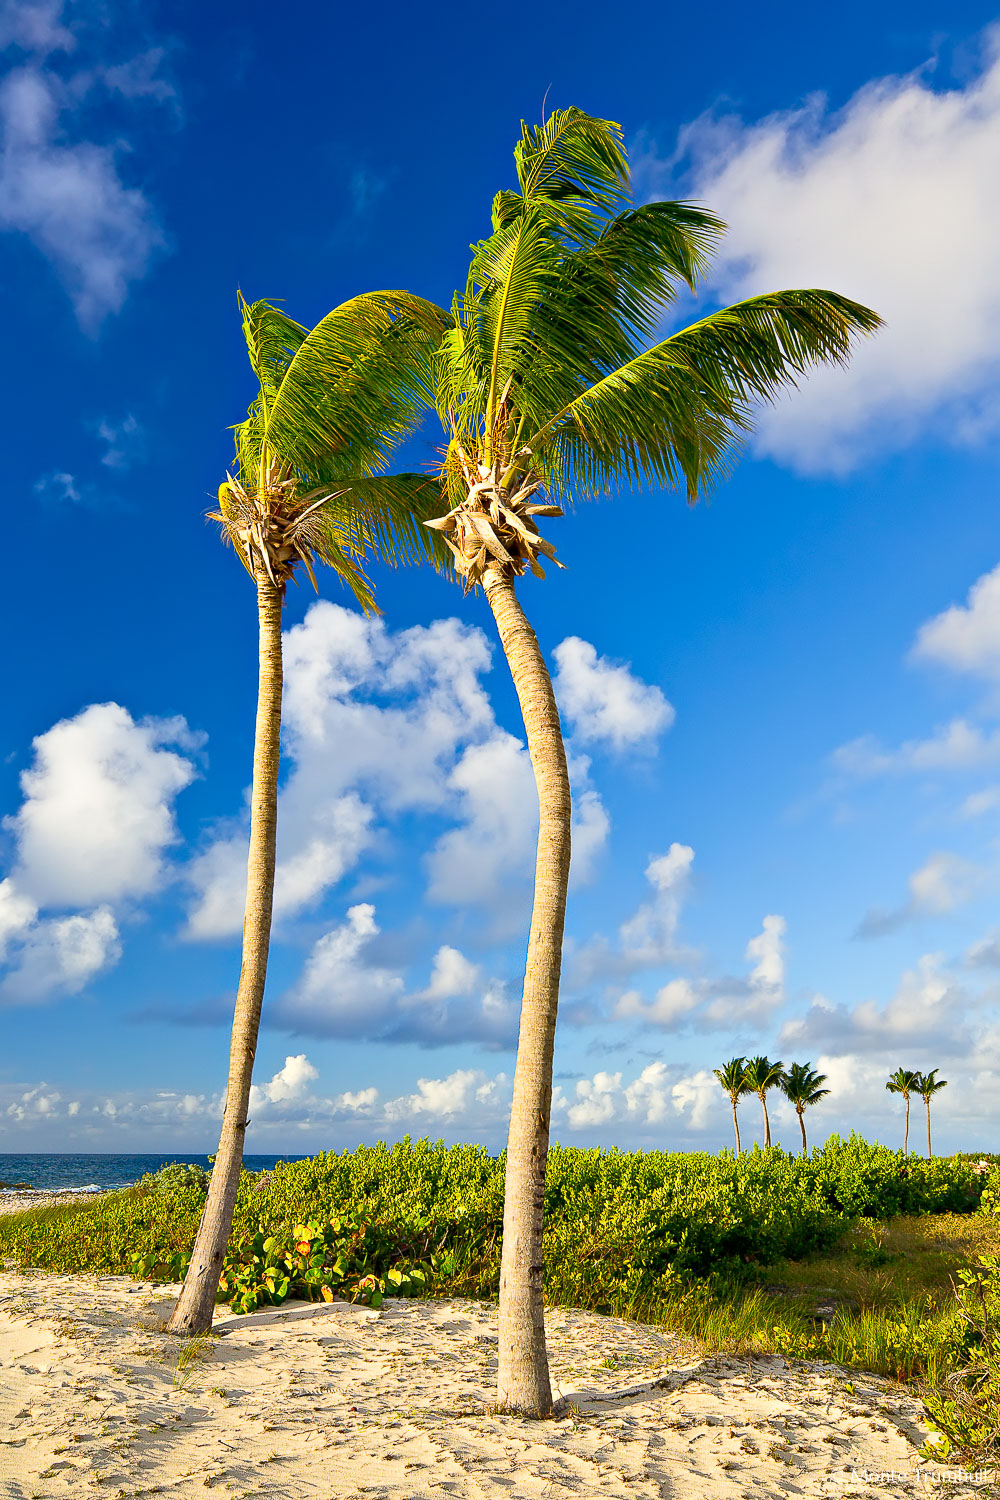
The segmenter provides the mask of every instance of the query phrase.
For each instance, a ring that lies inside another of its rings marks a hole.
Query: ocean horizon
[[[102,1191],[130,1186],[143,1176],[174,1162],[192,1163],[208,1169],[210,1165],[208,1156],[194,1153],[0,1153],[0,1194],[15,1191],[13,1184],[26,1183],[33,1189],[54,1192],[76,1190]],[[308,1153],[248,1154],[244,1157],[244,1167],[253,1172],[272,1170],[279,1163],[306,1159]]]

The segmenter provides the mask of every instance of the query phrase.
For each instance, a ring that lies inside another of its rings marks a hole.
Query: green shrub
[[[830,1205],[854,1217],[888,1218],[908,1214],[973,1211],[979,1204],[984,1178],[975,1171],[976,1157],[924,1158],[866,1141],[854,1133],[847,1141],[836,1135],[830,1137],[822,1149],[814,1152],[807,1166]]]
[[[139,1185],[156,1194],[170,1197],[177,1189],[194,1189],[203,1194],[207,1193],[210,1177],[210,1172],[196,1164],[177,1162],[165,1165],[154,1174],[149,1174],[141,1180]]]

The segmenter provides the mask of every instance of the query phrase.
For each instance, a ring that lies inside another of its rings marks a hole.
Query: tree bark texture
[[[250,1092],[267,968],[272,913],[277,821],[277,791],[283,679],[281,630],[282,593],[260,568],[257,575],[259,626],[259,688],[254,750],[249,850],[241,973],[235,1006],[225,1107],[218,1152],[185,1283],[168,1331],[186,1335],[202,1335],[210,1329],[224,1257],[231,1229],[242,1164]]]
[[[538,794],[539,822],[533,905],[526,961],[506,1165],[504,1225],[500,1282],[498,1395],[501,1408],[538,1416],[550,1415],[553,1406],[545,1340],[543,1294],[543,1232],[545,1175],[550,1125],[553,1057],[571,843],[571,795],[561,725],[550,676],[536,638],[516,596],[513,582],[492,569],[484,583],[521,707]]]
[[[741,1140],[738,1122],[737,1107],[735,1099],[733,1099],[732,1103],[733,1121],[738,1155],[742,1154]]]

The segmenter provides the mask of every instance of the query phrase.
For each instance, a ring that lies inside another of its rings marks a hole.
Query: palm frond
[[[238,303],[242,316],[242,325],[252,368],[260,383],[260,405],[265,419],[295,355],[308,335],[308,329],[289,317],[280,308],[265,300],[259,300],[249,305],[238,291]]]
[[[877,330],[882,320],[870,310],[835,293],[818,289],[776,292],[734,304],[671,336],[595,382],[523,441],[534,451],[549,441],[560,447],[564,468],[572,470],[586,492],[593,493],[624,478],[676,483],[682,474],[692,501],[722,470],[737,435],[749,426],[754,403],[773,400],[782,389],[793,386],[811,366],[824,362],[845,363],[857,336]]]
[[[552,112],[545,124],[534,127],[522,122],[521,139],[513,151],[521,194],[526,200],[541,199],[554,203],[577,199],[610,212],[625,200],[628,190],[628,169],[620,125],[590,115],[574,106]]]
[[[450,557],[439,533],[425,527],[424,522],[442,514],[441,488],[437,480],[424,474],[405,473],[396,475],[358,476],[345,480],[320,511],[336,523],[339,535],[349,535],[359,556],[374,555],[391,566],[427,563],[446,573],[451,569]]]
[[[412,427],[424,404],[430,402],[430,370],[433,353],[450,321],[447,313],[428,301],[405,292],[375,292],[355,297],[332,311],[308,335],[295,354],[268,415],[266,438],[269,449],[295,468],[319,480],[337,478],[340,473],[369,474],[381,466],[393,444]]]

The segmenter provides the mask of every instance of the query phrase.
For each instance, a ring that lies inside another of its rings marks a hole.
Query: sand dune
[[[926,1435],[917,1401],[887,1382],[816,1365],[790,1367],[777,1358],[703,1357],[660,1331],[593,1314],[555,1309],[548,1318],[553,1373],[568,1410],[557,1420],[537,1423],[492,1412],[496,1309],[474,1302],[389,1300],[379,1312],[341,1305],[294,1304],[241,1317],[220,1308],[214,1336],[194,1348],[160,1332],[170,1290],[119,1278],[7,1273],[0,1275],[0,1498],[14,1500],[83,1495],[200,1497],[207,1491],[292,1500],[383,1497],[387,1500],[526,1500],[770,1496],[884,1496],[887,1490],[926,1493],[947,1477],[916,1454]],[[967,1480],[940,1493],[983,1496],[996,1490]]]

